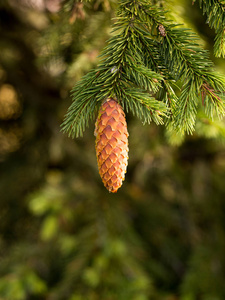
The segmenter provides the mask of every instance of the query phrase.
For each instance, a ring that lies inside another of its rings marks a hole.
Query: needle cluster
[[[98,66],[83,77],[75,86],[72,92],[73,101],[63,122],[63,130],[73,137],[81,136],[90,120],[94,119],[103,101],[108,98],[117,98],[119,103],[126,112],[130,111],[145,123],[153,121],[157,124],[165,123],[181,135],[186,132],[190,133],[194,131],[198,105],[201,105],[209,118],[219,117],[225,115],[225,79],[213,70],[213,65],[208,56],[208,52],[200,47],[198,37],[190,30],[168,19],[165,11],[145,0],[140,1],[122,0],[119,4],[116,20],[113,26],[112,35],[101,54]],[[225,20],[225,14],[221,3],[218,25]],[[215,27],[214,15],[208,18],[210,25]],[[205,9],[206,1],[200,1],[200,5],[204,8],[204,13],[209,11]],[[180,90],[174,88],[176,84],[180,86]],[[210,1],[214,3],[223,1]]]

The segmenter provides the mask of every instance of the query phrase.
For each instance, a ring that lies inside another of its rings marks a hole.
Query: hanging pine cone
[[[95,125],[96,145],[96,152],[98,164],[99,172],[105,187],[111,192],[115,193],[121,186],[125,176],[128,160],[128,136],[127,125],[124,112],[122,108],[114,98],[108,98],[102,105],[100,108],[97,120]]]

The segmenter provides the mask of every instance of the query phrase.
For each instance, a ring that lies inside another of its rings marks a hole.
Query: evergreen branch
[[[216,94],[214,89],[210,88],[207,84],[203,84],[201,89],[202,95],[202,100],[204,109],[207,116],[213,120],[215,118],[214,117],[215,112],[217,117],[224,116],[225,114],[225,94]]]
[[[178,100],[178,104],[176,110],[176,116],[174,124],[178,132],[183,133],[186,131],[191,134],[194,130],[195,120],[196,120],[197,108],[199,104],[199,97],[201,93],[202,104],[205,112],[207,116],[213,120],[215,116],[218,117],[225,115],[225,94],[221,92],[222,93],[215,92],[215,88],[221,88],[221,81],[216,82],[218,78],[214,75],[209,76],[209,83],[211,80],[211,84],[209,87],[208,83],[202,83],[201,85],[202,79],[197,82],[193,79],[186,83],[184,87]]]
[[[208,58],[209,56],[208,51],[202,49],[199,45],[199,41],[196,35],[190,29],[177,27],[179,26],[179,24],[175,24],[168,20],[166,21],[165,12],[157,7],[151,7],[151,9],[147,9],[146,6],[141,7],[144,13],[145,14],[141,14],[143,21],[146,21],[146,15],[148,18],[146,24],[154,24],[154,26],[148,25],[144,26],[148,28],[148,32],[152,31],[152,27],[157,28],[161,25],[164,29],[165,33],[164,35],[160,37],[160,42],[156,44],[160,53],[163,64],[169,71],[172,77],[176,80],[187,80],[187,77],[190,78],[193,76],[199,77],[204,75],[205,71],[210,71],[212,67],[212,62]],[[143,42],[147,41],[146,37]],[[146,32],[146,28],[142,31]]]
[[[165,104],[169,107],[169,114],[170,112],[169,118],[166,119],[166,123],[165,123],[168,128],[169,124],[173,123],[174,121],[177,108],[177,104],[178,98],[171,85],[171,82],[168,80],[164,80],[162,84],[162,87],[156,95],[159,99],[162,99]]]
[[[184,28],[178,28],[178,24],[169,23],[164,20],[165,15],[164,11],[154,8],[148,11],[145,6],[144,10],[149,19],[149,23],[155,23],[155,27],[163,26],[161,27],[165,30],[161,36],[162,43],[158,43],[159,49],[164,65],[169,71],[170,75],[176,80],[182,80],[185,84],[179,100],[179,104],[175,110],[175,118],[174,122],[180,131],[183,132],[185,127],[188,132],[193,132],[196,115],[196,110],[198,102],[196,97],[199,97],[198,91],[202,88],[203,81],[207,83],[210,89],[214,91],[207,99],[207,111],[211,110],[210,114],[224,115],[225,111],[222,102],[217,100],[222,98],[218,95],[225,90],[225,85],[224,80],[215,77],[212,68],[212,63],[208,58],[208,52],[200,48],[198,44],[196,35],[189,30]],[[195,93],[193,89],[191,82],[195,84]],[[216,84],[218,88],[213,88]],[[181,120],[177,119],[181,116]],[[184,120],[186,124],[182,124]]]
[[[223,28],[222,26],[218,31],[215,38],[214,49],[214,55],[217,57],[221,57],[225,58],[225,24]]]
[[[83,78],[83,80],[76,85],[73,95],[73,102],[69,109],[63,124],[63,131],[68,132],[72,136],[77,136],[82,135],[84,128],[88,125],[89,119],[93,117],[100,102],[107,98],[116,95],[119,101],[126,102],[125,105],[130,108],[132,112],[143,118],[144,122],[149,122],[153,120],[158,124],[163,123],[160,114],[164,115],[166,105],[162,103],[162,105],[150,95],[156,93],[163,78],[160,74],[148,69],[143,63],[142,51],[141,46],[137,39],[138,33],[135,29],[135,25],[140,26],[141,22],[138,18],[137,6],[131,1],[121,1],[118,16],[113,28],[114,36],[110,38],[106,46],[103,50],[100,56],[100,62],[95,72]],[[139,96],[134,89],[128,89],[133,86],[139,91],[141,90],[136,87],[142,88],[150,94],[141,92]],[[121,81],[125,85],[126,89],[121,92]],[[157,107],[159,111],[156,113]],[[130,95],[130,100],[127,96]]]
[[[135,1],[127,0],[120,2],[117,19],[113,27],[113,34],[100,56],[100,61],[96,69],[85,76],[76,86],[73,92],[73,102],[70,107],[63,125],[63,130],[74,136],[81,135],[88,124],[89,120],[93,118],[102,101],[108,97],[117,97],[122,106],[142,119],[144,123],[154,121],[158,124],[162,124],[162,117],[170,115],[170,121],[165,122],[168,127],[170,122],[175,126],[177,131],[183,134],[186,131],[190,133],[194,130],[197,108],[201,102],[208,116],[212,118],[215,114],[220,116],[225,114],[224,98],[225,82],[221,76],[215,74],[212,68],[212,63],[208,58],[208,53],[199,46],[197,36],[186,28],[182,28],[166,19],[165,11],[155,6],[150,6],[149,1]],[[183,85],[178,99],[172,87],[174,81],[180,81]],[[157,96],[157,101],[153,96]]]
[[[208,58],[208,52],[200,48],[198,43],[196,35],[189,30],[185,28],[172,28],[167,26],[167,34],[163,41],[160,45],[160,52],[164,60],[164,62],[170,72],[172,76],[176,80],[186,80],[192,78],[193,76],[197,79],[199,77],[204,76],[205,72],[210,71],[212,66],[212,62]]]
[[[195,122],[196,118],[198,101],[198,85],[195,84],[195,80],[194,79],[190,79],[185,85],[182,90],[181,94],[178,100],[178,103],[175,116],[174,127],[175,127],[177,132],[183,134],[186,132],[191,134],[194,130]]]
[[[164,65],[162,60],[159,54],[159,47],[158,42],[149,37],[149,33],[144,29],[136,28],[137,32],[139,32],[138,38],[140,42],[142,50],[143,56],[142,54],[144,64],[147,68],[155,71],[156,73],[161,75],[161,85],[156,95],[157,99],[164,101],[170,109],[171,118],[174,116],[174,110],[176,106],[177,97],[171,86],[170,80],[172,80],[172,76],[170,74],[168,70]],[[167,123],[170,121],[167,119]]]
[[[168,81],[170,77],[169,73],[167,69],[164,65],[159,54],[159,49],[158,42],[152,38],[152,36],[149,31],[146,30],[146,24],[150,25],[149,24],[149,19],[140,18],[139,22],[133,22],[132,26],[134,33],[133,40],[133,44],[137,47],[135,47],[131,56],[132,58],[136,56],[136,61],[139,61],[140,66],[146,66],[145,69],[147,69],[153,74],[153,69],[156,75],[152,76],[159,81],[160,79],[160,87],[157,86],[157,90],[151,85],[151,89],[155,92],[159,89],[159,92],[157,93],[158,99],[163,100],[170,109],[171,116],[173,116],[177,98],[169,82]],[[142,8],[142,4],[138,0],[138,9]],[[137,71],[140,75],[141,71],[136,69]],[[141,84],[139,81],[139,85],[143,87]],[[148,76],[150,77],[153,75]]]
[[[207,82],[205,81],[201,87],[201,96],[206,95],[205,99],[202,98],[203,104],[204,109],[207,115],[213,120],[214,116],[214,114],[219,118],[225,115],[225,81],[224,77],[219,74],[215,73],[210,73],[208,74],[207,75]]]
[[[123,74],[126,79],[135,84],[143,89],[152,93],[156,93],[161,85],[160,83],[163,78],[161,75],[147,68],[143,65],[136,65],[133,63],[131,61],[128,57],[126,57],[126,61],[127,63],[123,69]]]
[[[216,57],[225,57],[225,2],[220,0],[199,0],[199,4],[201,9],[203,10],[203,14],[207,14],[207,22],[211,28],[214,28],[216,33],[214,48],[214,53]]]
[[[201,9],[203,10],[203,14],[206,14],[208,19],[207,18],[207,23],[209,23],[209,25],[217,30],[224,24],[225,18],[224,20],[225,8],[225,1],[217,0],[199,0],[199,4]],[[194,0],[193,3],[197,1],[195,0]]]
[[[93,70],[83,77],[83,79],[79,82],[77,84],[72,91],[73,102],[69,108],[67,113],[65,116],[64,121],[62,125],[62,131],[68,133],[68,136],[75,137],[82,136],[86,126],[88,126],[90,119],[93,119],[96,113],[97,105],[97,99],[96,97],[98,93],[98,89],[94,88],[93,83],[97,78],[96,71]]]
[[[157,100],[150,95],[150,94],[145,92],[140,89],[121,86],[121,92],[119,96],[120,96],[122,106],[125,108],[127,112],[131,111],[132,113],[142,120],[143,123],[149,123],[153,120],[157,125],[159,124],[163,124],[163,120],[162,118],[163,116],[167,116],[168,110],[167,106],[162,102]]]

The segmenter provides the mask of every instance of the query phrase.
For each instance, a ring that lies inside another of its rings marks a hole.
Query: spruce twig
[[[201,9],[203,10],[203,14],[207,14],[207,21],[206,21],[209,25],[210,27],[215,29],[216,34],[214,46],[214,55],[217,57],[225,57],[225,1],[223,0],[199,0],[199,4]],[[194,0],[193,3],[195,2]]]
[[[130,111],[145,123],[153,121],[157,124],[162,124],[166,116],[166,125],[171,128],[171,124],[182,136],[185,132],[192,133],[194,129],[198,106],[202,104],[207,115],[212,119],[214,115],[221,116],[225,114],[224,98],[225,84],[224,78],[213,70],[213,65],[209,58],[208,52],[200,47],[197,36],[190,30],[174,23],[166,18],[166,13],[163,9],[149,4],[149,0],[135,1],[127,0],[119,2],[116,21],[113,26],[112,35],[100,56],[100,61],[97,67],[86,75],[76,85],[72,93],[73,100],[61,129],[73,137],[82,135],[90,120],[94,118],[101,104],[106,98],[115,97],[126,111]],[[174,92],[173,87],[178,82],[182,84],[180,95]],[[210,18],[210,24],[215,25],[214,17]],[[200,1],[202,6],[206,5],[205,1]],[[212,6],[217,1],[210,1]]]

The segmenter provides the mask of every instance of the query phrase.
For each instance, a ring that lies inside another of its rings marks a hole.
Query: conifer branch
[[[153,94],[158,90],[162,76],[153,71],[148,69],[142,62],[142,51],[137,43],[135,43],[135,38],[138,34],[135,30],[134,23],[139,24],[142,22],[138,18],[137,6],[134,3],[134,1],[121,1],[117,19],[114,25],[113,30],[114,36],[109,40],[107,45],[103,50],[100,56],[100,62],[96,69],[85,76],[76,86],[73,91],[73,102],[70,107],[63,124],[63,131],[68,133],[71,137],[82,135],[85,128],[88,124],[89,120],[93,118],[102,101],[108,97],[116,96],[121,105],[134,113],[141,118],[144,123],[153,120],[159,124],[163,123],[160,115],[164,115],[167,110],[167,106],[162,102],[158,103],[159,101],[153,98]],[[139,88],[140,93],[138,95],[132,87]],[[122,92],[122,86],[124,89]]]
[[[166,18],[165,10],[149,4],[148,0],[136,1],[120,1],[116,20],[113,26],[113,34],[100,56],[100,61],[96,69],[85,75],[81,81],[77,83],[73,91],[73,102],[69,109],[63,124],[63,130],[73,137],[81,135],[88,124],[89,120],[94,118],[98,109],[103,101],[109,97],[116,97],[123,108],[139,117],[144,123],[153,121],[161,125],[165,116],[167,126],[173,125],[177,132],[181,134],[193,132],[198,108],[201,103],[208,117],[221,116],[225,114],[224,96],[225,86],[225,81],[223,77],[215,73],[212,62],[208,58],[208,52],[200,47],[197,37],[191,30],[181,27]],[[177,81],[181,82],[182,87],[179,97],[174,93],[173,86]],[[209,3],[216,3],[215,0]],[[212,24],[215,24],[210,18]]]
[[[126,110],[131,112],[143,121],[144,124],[153,121],[158,125],[163,123],[163,121],[162,116],[166,116],[167,110],[167,109],[163,102],[158,101],[149,94],[144,92],[145,91],[135,88],[127,88],[125,87],[121,89],[122,91],[123,98],[127,100],[128,101],[124,101]]]
[[[214,46],[214,55],[217,57],[225,57],[225,1],[223,0],[199,0],[199,4],[201,9],[203,10],[203,14],[207,14],[207,22],[211,28],[214,28],[216,33],[215,41]]]
[[[211,91],[213,91],[207,99],[207,105],[204,106],[206,111],[212,118],[215,112],[217,116],[224,115],[224,99],[223,95],[225,88],[225,83],[223,78],[218,78],[213,70],[213,64],[208,58],[208,52],[199,47],[197,36],[188,29],[184,28],[180,28],[178,24],[174,24],[166,19],[164,11],[153,7],[150,11],[143,7],[145,14],[145,20],[148,16],[149,31],[160,26],[163,28],[163,36],[161,33],[161,42],[158,43],[159,50],[164,67],[169,71],[169,75],[176,80],[181,80],[184,84],[181,95],[177,100],[178,104],[174,110],[175,116],[172,116],[172,122],[174,123],[176,130],[183,134],[186,130],[189,134],[194,130],[194,126],[197,112],[197,107],[200,102],[199,91],[203,91],[204,83],[209,85]],[[216,85],[218,88],[214,88]]]
[[[176,111],[175,120],[175,124],[174,124],[176,128],[179,128],[180,133],[183,134],[186,132],[188,133],[192,133],[194,131],[194,127],[197,113],[198,97],[198,85],[195,84],[195,80],[194,79],[190,79],[185,85],[182,90],[181,94],[178,101],[178,105]]]

